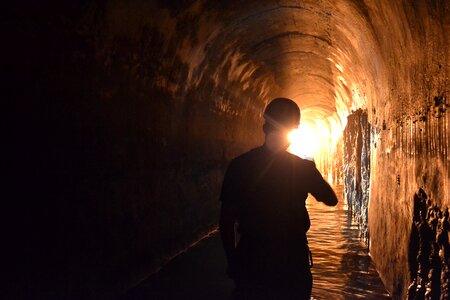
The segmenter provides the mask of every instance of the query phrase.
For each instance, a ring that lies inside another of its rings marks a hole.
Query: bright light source
[[[318,153],[320,149],[320,144],[321,132],[315,127],[313,127],[308,124],[303,124],[297,129],[295,129],[288,134],[288,139],[291,144],[288,150],[291,153],[306,159],[313,159]]]

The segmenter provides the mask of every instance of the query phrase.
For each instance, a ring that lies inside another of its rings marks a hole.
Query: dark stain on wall
[[[409,249],[409,264],[411,284],[408,290],[408,299],[420,300],[423,299],[449,299],[449,275],[450,249],[448,233],[450,224],[448,208],[443,211],[433,203],[422,188],[417,191],[414,196],[414,214]]]

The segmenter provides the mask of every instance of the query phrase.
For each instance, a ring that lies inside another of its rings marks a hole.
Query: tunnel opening
[[[301,121],[298,129],[292,131],[289,135],[290,144],[288,151],[302,158],[314,161],[317,167],[330,184],[343,184],[343,174],[342,170],[343,162],[343,142],[341,129],[339,124],[334,124],[328,120],[317,119],[313,121]]]
[[[344,185],[344,199],[351,215],[360,228],[361,239],[369,248],[368,212],[369,208],[370,188],[371,133],[373,129],[368,120],[368,111],[360,108],[348,114],[345,128],[341,131],[340,125],[318,119],[311,122],[307,119],[306,124],[301,123],[298,129],[291,132],[289,136],[291,143],[288,151],[303,158],[312,160],[330,184],[337,185]]]

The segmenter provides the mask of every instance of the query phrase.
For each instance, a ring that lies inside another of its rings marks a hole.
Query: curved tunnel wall
[[[371,180],[369,214],[369,228],[372,242],[370,251],[378,267],[387,287],[395,297],[404,297],[406,293],[406,284],[410,279],[407,273],[408,249],[413,213],[414,193],[421,187],[431,194],[432,202],[440,208],[449,207],[449,161],[448,154],[449,142],[448,135],[449,121],[447,107],[449,71],[449,19],[442,14],[449,11],[449,3],[444,1],[431,3],[421,2],[410,5],[406,3],[398,4],[383,12],[385,16],[374,23],[377,29],[385,62],[389,65],[388,86],[375,102],[370,114],[371,124],[375,125],[372,143]],[[382,28],[390,28],[390,34],[382,35]]]
[[[262,143],[261,112],[267,101],[276,96],[292,97],[302,108],[302,121],[324,127],[325,131],[342,133],[350,113],[360,108],[366,110],[372,127],[369,225],[372,256],[389,291],[396,297],[403,297],[409,282],[407,249],[413,214],[413,194],[421,186],[441,208],[448,205],[448,99],[450,9],[447,1],[256,1],[219,3],[215,1],[131,1],[94,1],[79,4],[45,3],[13,8],[15,53],[18,71],[12,71],[12,77],[29,84],[27,89],[9,87],[17,100],[31,99],[30,109],[19,117],[29,122],[16,127],[17,135],[29,138],[17,140],[24,167],[42,171],[30,179],[30,185],[37,188],[48,205],[43,205],[22,191],[30,208],[23,218],[37,230],[23,248],[34,249],[26,255],[36,258],[35,271],[50,263],[49,273],[59,275],[61,294],[68,285],[86,287],[72,292],[74,297],[89,291],[98,278],[128,286],[212,228],[217,220],[219,204],[217,200],[224,169],[231,157]],[[330,151],[342,156],[337,137],[332,140]],[[321,163],[322,170],[332,159],[332,155]],[[86,269],[92,269],[91,276],[81,276]],[[113,293],[98,286],[99,293]],[[14,174],[21,175],[19,166]]]

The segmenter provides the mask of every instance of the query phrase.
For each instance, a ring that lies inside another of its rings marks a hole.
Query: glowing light
[[[288,139],[291,144],[288,150],[291,153],[306,159],[312,159],[318,154],[320,147],[320,137],[321,135],[317,127],[313,127],[308,124],[303,124],[297,129],[295,129],[288,134]]]
[[[306,159],[313,159],[320,164],[321,158],[327,157],[336,151],[336,146],[339,140],[341,139],[343,130],[338,115],[334,116],[330,116],[326,118],[315,118],[315,120],[308,120],[304,123],[301,123],[300,127],[292,131],[288,134],[288,139],[290,143],[288,150],[291,153]]]

